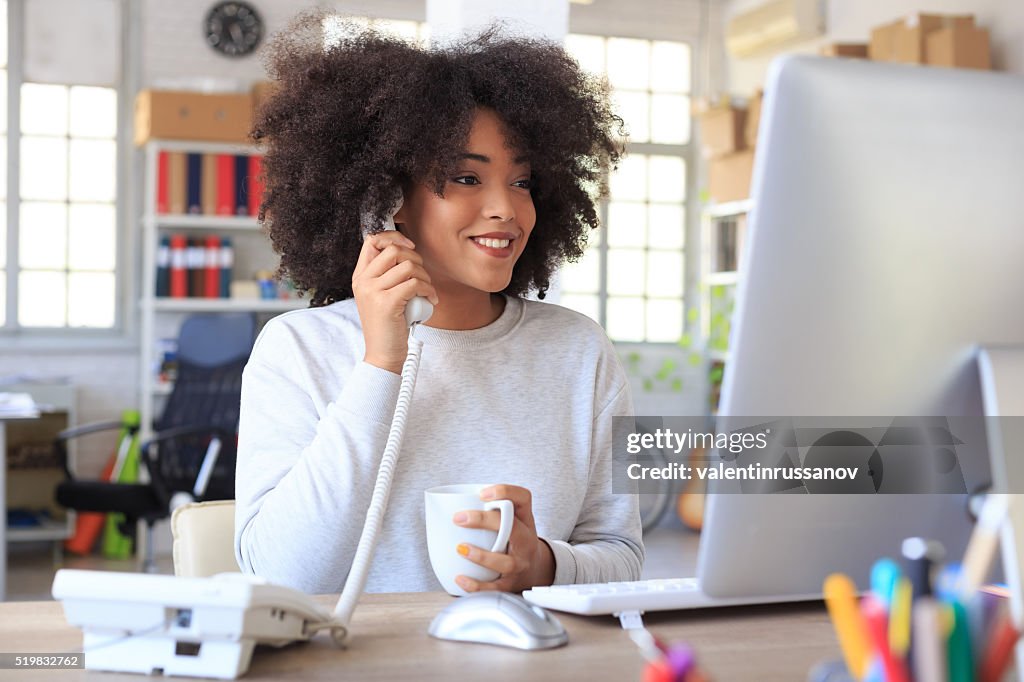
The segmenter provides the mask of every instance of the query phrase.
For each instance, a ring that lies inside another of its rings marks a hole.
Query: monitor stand
[[[1024,346],[993,346],[980,349],[978,360],[994,491],[1011,494],[1008,519],[1001,530],[1001,543],[1004,571],[1011,595],[1010,607],[1015,625],[1019,632],[1024,625]],[[1024,639],[1016,645],[1017,670],[1024,670]]]

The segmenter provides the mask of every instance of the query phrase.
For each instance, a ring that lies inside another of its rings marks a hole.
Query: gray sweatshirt
[[[530,489],[538,536],[550,545],[556,562],[555,585],[639,579],[644,554],[636,495],[611,493],[612,416],[633,414],[628,380],[604,331],[588,318],[556,305],[509,297],[502,315],[486,328],[453,332],[419,325],[416,334],[424,345],[404,442],[367,587],[372,592],[442,590],[430,566],[426,543],[423,491],[433,486],[461,483],[507,483]],[[340,593],[355,554],[398,395],[401,376],[362,362],[365,346],[355,301],[350,299],[324,307],[294,311],[272,319],[259,336],[243,377],[236,485],[235,551],[242,570],[311,593]]]

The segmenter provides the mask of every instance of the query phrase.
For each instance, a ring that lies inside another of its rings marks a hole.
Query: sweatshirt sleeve
[[[589,484],[578,520],[568,542],[544,539],[551,548],[555,561],[554,585],[639,580],[644,557],[638,495],[612,492],[613,439],[612,416],[633,416],[633,409],[630,388],[621,368],[617,368],[622,382],[611,400],[594,418]]]
[[[261,335],[243,375],[236,475],[235,551],[240,568],[275,583],[312,593],[336,593],[342,588],[360,536],[400,386],[400,376],[362,362],[356,363],[339,394],[319,413],[308,389],[301,384],[304,373],[288,364],[294,353],[285,329],[271,321]]]

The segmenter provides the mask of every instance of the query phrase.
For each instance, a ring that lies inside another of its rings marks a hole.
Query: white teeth
[[[472,238],[479,244],[492,248],[501,249],[507,247],[511,240],[505,239]]]

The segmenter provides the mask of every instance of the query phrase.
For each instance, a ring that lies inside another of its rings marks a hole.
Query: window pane
[[[647,268],[647,294],[661,297],[676,297],[681,298],[683,294],[684,266],[682,252],[666,252],[652,251],[648,253]]]
[[[647,157],[643,155],[628,155],[621,159],[618,169],[610,175],[609,188],[611,197],[618,200],[633,200],[644,201],[647,197]]]
[[[565,44],[566,49],[577,61],[584,70],[599,76],[603,76],[605,72],[605,51],[604,38],[599,36],[572,34],[566,37]]]
[[[23,137],[21,143],[20,176],[20,195],[24,199],[63,200],[67,199],[67,139],[55,138]]]
[[[0,269],[0,326],[6,325],[6,274],[4,270]]]
[[[117,121],[117,103],[116,90],[110,88],[73,86],[70,95],[70,132],[72,136],[99,137],[116,137]]]
[[[651,48],[652,69],[651,78],[651,89],[655,91],[681,93],[690,91],[690,81],[691,65],[689,46],[683,43],[654,41]]]
[[[5,268],[7,260],[7,253],[6,249],[7,243],[7,208],[5,202],[0,201],[0,269]]]
[[[675,202],[682,202],[685,198],[686,181],[685,172],[685,162],[681,157],[667,156],[651,156],[649,169],[650,175],[650,197],[652,201]]]
[[[22,325],[32,327],[57,327],[64,326],[66,322],[66,274],[61,272],[21,271],[18,277],[18,322]]]
[[[615,111],[624,119],[629,140],[633,142],[647,142],[650,137],[650,128],[649,95],[645,92],[638,92],[617,90],[612,93]]]
[[[682,249],[685,244],[685,213],[683,205],[661,204],[650,204],[649,211],[648,244],[651,248],[664,249]]]
[[[116,190],[116,148],[114,140],[74,140],[70,141],[70,200],[93,201],[114,201]]]
[[[647,213],[645,204],[637,202],[614,201],[609,203],[608,216],[608,233],[609,246],[616,247],[643,247],[646,243],[646,223]]]
[[[646,90],[649,86],[649,67],[650,43],[645,40],[618,38],[608,38],[608,46],[607,71],[610,83],[615,88],[625,88],[637,90]]]
[[[65,204],[53,203],[23,202],[20,209],[19,246],[19,264],[21,268],[34,269],[64,269],[67,265],[66,257],[67,241],[67,208]]]
[[[6,67],[7,63],[7,18],[8,4],[6,0],[0,0],[0,67]]]
[[[68,134],[68,87],[61,85],[47,85],[35,83],[24,83],[21,87],[21,129],[24,134],[63,135]]]
[[[69,268],[79,270],[114,270],[116,249],[115,216],[114,206],[107,204],[72,204],[69,213],[69,246],[68,250]]]
[[[587,250],[582,258],[576,263],[566,263],[559,272],[562,290],[567,292],[596,294],[599,290],[600,278],[600,251],[595,247]]]
[[[608,253],[607,279],[608,283],[608,293],[612,295],[643,295],[646,273],[644,251],[636,249],[615,249],[609,248]]]
[[[668,144],[684,144],[689,141],[690,127],[689,99],[681,95],[654,94],[651,99],[651,141],[655,143]]]
[[[559,303],[565,307],[576,311],[590,318],[596,322],[599,322],[599,300],[597,295],[567,294],[562,294]]]
[[[644,322],[644,301],[640,298],[627,298],[609,297],[607,305],[607,330],[610,337],[617,341],[643,341],[645,333]]]
[[[69,274],[69,287],[68,324],[72,327],[89,327],[108,328],[114,326],[115,302],[115,273],[74,273]]]
[[[681,300],[647,300],[646,329],[646,340],[652,342],[676,342],[681,338],[683,330],[683,305]]]

